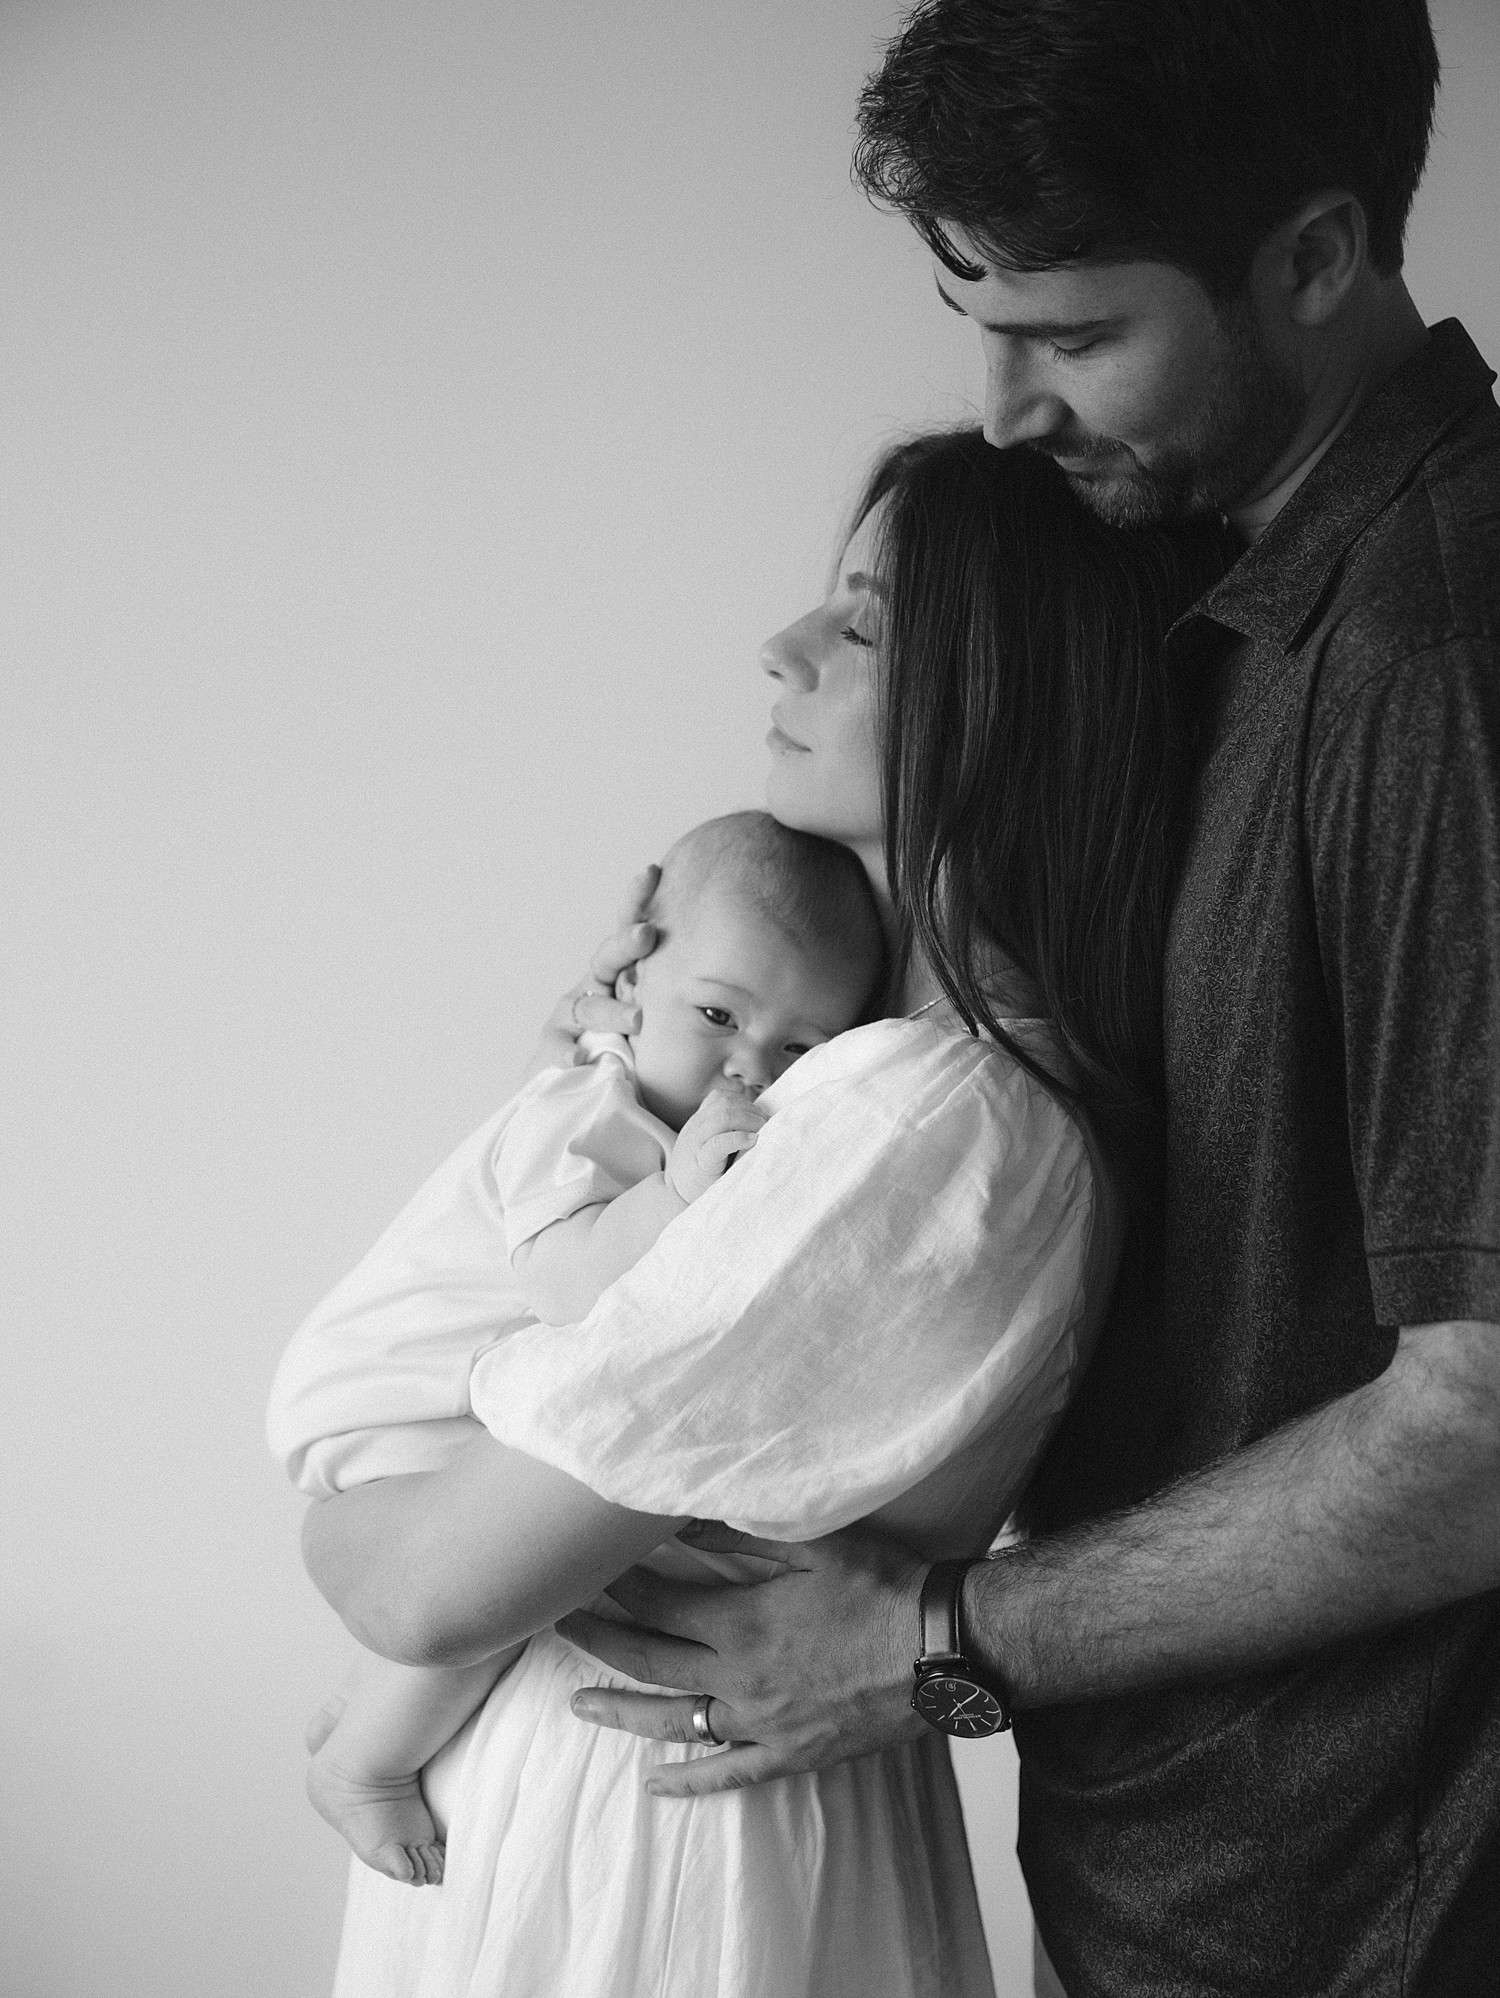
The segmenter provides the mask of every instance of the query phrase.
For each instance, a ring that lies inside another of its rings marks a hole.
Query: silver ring
[[[697,1740],[705,1745],[718,1746],[727,1745],[714,1732],[709,1719],[709,1711],[713,1695],[701,1694],[695,1698],[692,1711],[692,1726]]]

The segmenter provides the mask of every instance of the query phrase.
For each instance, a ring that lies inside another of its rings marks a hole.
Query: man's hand
[[[757,1107],[754,1094],[744,1083],[731,1079],[714,1089],[681,1128],[666,1166],[667,1185],[685,1202],[692,1203],[722,1176],[732,1157],[752,1148],[769,1113]]]
[[[639,1028],[640,1016],[634,1005],[613,998],[614,982],[625,968],[650,953],[657,941],[657,931],[643,917],[659,882],[660,868],[653,864],[637,875],[629,887],[616,930],[594,953],[588,976],[569,989],[556,1004],[525,1073],[528,1080],[545,1069],[577,1065],[580,1059],[577,1046],[579,1035],[587,1031],[628,1034]]]
[[[656,1796],[685,1797],[726,1791],[920,1739],[925,1725],[911,1710],[912,1662],[919,1648],[918,1601],[926,1560],[900,1544],[863,1529],[850,1529],[806,1545],[760,1541],[718,1525],[694,1525],[681,1536],[710,1551],[747,1553],[778,1564],[780,1572],[760,1584],[709,1587],[678,1583],[637,1568],[607,1590],[636,1621],[621,1625],[579,1610],[558,1625],[562,1633],[615,1669],[648,1683],[692,1689],[686,1696],[592,1688],[575,1693],[572,1710],[582,1719],[663,1741],[692,1743],[694,1695],[711,1694],[708,1718],[715,1735],[733,1744],[724,1753],[661,1766],[646,1787]]]

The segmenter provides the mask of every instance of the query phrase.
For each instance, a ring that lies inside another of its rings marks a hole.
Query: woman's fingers
[[[662,871],[658,864],[650,863],[632,879],[628,886],[617,916],[617,926],[622,930],[642,920],[658,888]]]
[[[575,1066],[583,1059],[577,1047],[578,1037],[584,1031],[626,1033],[636,1032],[640,1018],[638,1009],[631,1003],[616,1000],[610,992],[599,989],[586,979],[571,987],[558,1001],[545,1026],[525,1072],[528,1080],[549,1068]]]
[[[594,953],[588,977],[569,989],[556,1003],[526,1070],[528,1080],[548,1068],[573,1066],[579,1062],[577,1039],[583,1032],[630,1034],[638,1030],[641,1018],[635,1003],[614,998],[615,981],[623,970],[651,952],[657,941],[657,928],[642,918],[660,879],[660,869],[653,864],[637,875],[629,887],[617,930]]]
[[[624,969],[650,953],[658,939],[655,925],[643,920],[638,907],[624,921],[618,929],[597,948],[591,961],[590,972],[595,984],[612,988],[615,980]]]
[[[611,992],[586,985],[576,988],[568,1009],[568,1017],[576,1033],[599,1032],[627,1035],[636,1031],[641,1023],[639,1010],[633,1002],[617,1000]]]

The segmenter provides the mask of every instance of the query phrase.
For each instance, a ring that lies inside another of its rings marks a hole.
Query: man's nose
[[[810,651],[809,640],[813,618],[807,616],[788,626],[765,642],[760,651],[760,667],[770,677],[794,688],[809,690],[816,684],[817,670]]]
[[[1008,344],[997,342],[986,347],[986,387],[984,433],[988,443],[999,448],[1040,441],[1065,429],[1069,417],[1065,403],[1038,381],[1028,357]]]

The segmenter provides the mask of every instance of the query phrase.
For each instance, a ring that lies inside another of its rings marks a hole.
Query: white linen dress
[[[754,1149],[676,1221],[578,1326],[514,1325],[478,1355],[469,1386],[471,1412],[504,1442],[558,1466],[607,1498],[644,1511],[718,1519],[766,1538],[809,1539],[871,1516],[934,1558],[986,1548],[1021,1492],[1090,1349],[1106,1304],[1118,1248],[1113,1199],[1081,1126],[1007,1054],[968,1035],[945,1015],[873,1023],[810,1052],[761,1098],[772,1114]],[[749,1790],[687,1802],[649,1797],[642,1786],[653,1764],[714,1752],[650,1742],[573,1719],[567,1700],[580,1685],[632,1684],[550,1631],[535,1636],[478,1715],[430,1765],[423,1781],[448,1841],[444,1885],[413,1891],[353,1862],[335,1998],[925,1998],[993,1998],[990,1974],[946,1740],[939,1738]],[[339,1426],[306,1326],[272,1415],[286,1455],[304,1408]],[[386,1253],[379,1287],[360,1302],[345,1282],[333,1376],[347,1370],[348,1327],[364,1326],[377,1368],[402,1256]],[[672,1574],[753,1580],[763,1566],[670,1543],[650,1559]],[[411,1268],[443,1264],[441,1172],[412,1209]],[[408,1318],[401,1364],[415,1364]]]

